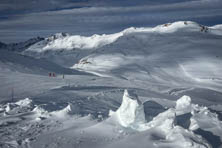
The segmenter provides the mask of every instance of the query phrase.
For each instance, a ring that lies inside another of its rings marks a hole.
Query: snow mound
[[[36,121],[40,121],[50,117],[50,114],[46,111],[40,107],[37,106],[37,107],[33,109],[34,114],[35,112],[35,117],[34,117]]]
[[[220,136],[222,135],[222,123],[218,117],[218,114],[213,112],[206,107],[204,106],[200,106],[197,104],[192,104],[191,102],[191,98],[188,96],[184,96],[182,97],[176,101],[176,111],[175,109],[176,115],[186,114],[189,113],[191,114],[190,121],[189,130],[194,131],[201,129],[211,132],[215,135]]]
[[[17,101],[15,104],[21,106],[21,107],[30,106],[32,104],[32,100],[28,98],[25,98],[25,99]]]
[[[5,106],[4,104],[2,109],[5,113],[6,114],[12,114],[23,113],[29,111],[31,111],[33,107],[33,103],[31,99],[27,98],[22,100],[16,101],[18,102],[6,103]]]
[[[36,120],[39,121],[45,118],[46,118],[50,117],[50,113],[44,109],[40,106],[36,106],[32,111],[36,114]]]
[[[38,106],[34,108],[33,111],[34,112],[38,113],[39,114],[43,114],[47,112],[46,110],[39,106]]]
[[[196,105],[191,104],[191,98],[188,96],[184,96],[179,99],[178,100],[175,108],[170,108],[167,110],[160,113],[149,122],[146,122],[145,119],[143,104],[138,100],[138,97],[130,95],[127,90],[125,90],[122,103],[118,110],[116,112],[110,111],[111,120],[112,119],[123,127],[128,129],[129,128],[141,132],[145,132],[148,134],[152,133],[155,135],[163,135],[164,138],[159,141],[151,141],[151,143],[155,143],[156,147],[167,147],[198,148],[211,147],[201,136],[196,134],[191,130],[185,128],[178,124],[177,125],[177,120],[178,110],[180,111],[187,112],[187,108],[192,107],[193,111],[195,108],[197,115],[201,108]],[[207,123],[210,121],[201,121]],[[189,111],[192,112],[191,108]],[[198,121],[194,122],[197,123]],[[124,131],[127,132],[127,130]],[[197,117],[192,117],[195,118]]]
[[[79,110],[77,107],[69,103],[64,109],[56,111],[54,111],[50,113],[51,115],[56,117],[61,118],[67,117],[74,114],[78,114]]]
[[[200,128],[201,129],[211,132],[215,135],[220,136],[222,135],[222,122],[219,120],[218,115],[218,114],[212,112],[206,107],[202,107],[197,105],[193,105],[192,110],[192,116],[190,120],[191,121],[189,129],[193,131],[194,131]]]
[[[116,116],[117,119],[121,126],[122,125],[124,127],[135,129],[139,128],[138,127],[138,125],[145,123],[145,118],[144,111],[142,103],[138,100],[137,96],[129,94],[129,93],[126,89],[124,92],[122,103],[118,110],[116,112],[112,112],[112,110],[110,114],[112,116]]]
[[[147,129],[155,127],[158,127],[165,131],[167,131],[171,129],[173,129],[175,122],[176,113],[175,112],[173,109],[168,109],[168,110],[162,113],[161,113],[155,117],[154,116],[153,120],[147,123],[146,126]]]
[[[193,148],[201,148],[210,147],[210,146],[201,136],[197,135],[196,136],[193,132],[183,128],[176,123],[176,113],[174,109],[172,108],[171,108],[166,111],[162,113],[161,113],[157,116],[150,122],[144,125],[144,131],[147,130],[154,130],[159,131],[156,133],[160,133],[163,134],[165,138],[161,141],[155,143],[159,147],[173,147],[188,148],[186,147]]]
[[[40,106],[35,107],[32,111],[36,114],[36,120],[41,120],[43,117],[43,119],[48,118],[53,118],[60,119],[69,118],[71,115],[78,114],[79,108],[77,107],[73,107],[75,106],[69,103],[66,107],[60,110],[58,110],[50,112],[46,110]]]

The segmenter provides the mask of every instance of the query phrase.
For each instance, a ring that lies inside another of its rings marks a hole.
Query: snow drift
[[[17,101],[18,102],[6,103],[2,108],[2,112],[3,110],[5,115],[10,114],[23,113],[29,111],[33,108],[33,105],[32,100],[28,99],[30,98],[25,98],[25,99]]]
[[[138,138],[143,141],[140,145],[142,148],[147,146],[152,147],[193,148],[208,148],[221,146],[222,122],[218,119],[218,115],[210,110],[206,107],[193,104],[191,98],[188,96],[184,96],[177,100],[174,107],[163,110],[150,121],[145,121],[144,103],[141,102],[139,97],[131,91],[125,90],[122,99],[122,103],[116,111],[110,111],[110,118],[97,122],[92,122],[88,117],[86,121],[84,117],[73,118],[81,109],[69,103],[64,109],[49,112],[41,107],[41,104],[37,105],[31,100],[27,98],[13,103],[7,104],[0,107],[0,112],[7,112],[4,117],[1,117],[0,126],[9,126],[9,124],[18,124],[19,126],[13,128],[20,128],[23,124],[22,119],[30,120],[33,122],[26,122],[26,126],[29,123],[31,128],[28,126],[23,127],[24,130],[42,130],[46,127],[52,127],[57,128],[51,133],[46,134],[46,136],[53,137],[51,134],[59,133],[60,134],[64,134],[68,131],[68,140],[71,133],[75,135],[72,130],[74,130],[78,136],[84,137],[89,140],[80,142],[83,144],[90,142],[90,136],[93,135],[94,139],[97,143],[92,143],[91,147],[97,147],[101,141],[102,147],[109,147],[110,145],[117,147],[132,147],[137,144]],[[113,140],[105,142],[103,135],[108,139],[113,139],[113,136],[118,138]],[[216,138],[216,143],[209,138],[209,134]],[[105,131],[101,133],[97,133],[99,129]],[[46,140],[41,142],[51,143]],[[12,111],[16,108],[18,112]],[[59,142],[67,142],[65,138],[64,141]],[[36,141],[28,141],[32,143]],[[79,129],[75,127],[77,127],[82,127]],[[81,131],[79,135],[77,132]],[[66,134],[61,136],[67,136]]]
[[[155,117],[150,122],[146,122],[144,117],[145,117],[143,109],[143,104],[139,103],[138,98],[130,96],[127,90],[125,90],[122,103],[118,110],[115,112],[111,111],[111,119],[115,121],[118,124],[128,129],[129,128],[133,130],[140,131],[146,131],[147,134],[152,133],[155,131],[157,135],[161,133],[165,138],[160,141],[156,142],[156,146],[161,147],[167,147],[200,148],[211,147],[211,143],[205,139],[205,135],[195,134],[197,129],[203,129],[213,133],[214,134],[220,136],[222,130],[221,125],[222,127],[222,122],[220,121],[215,113],[211,113],[206,107],[201,107],[197,105],[191,103],[191,98],[188,96],[184,96],[177,100],[175,108],[170,108],[164,111]],[[179,121],[181,117],[184,124],[188,120],[190,120],[190,124],[186,129]],[[192,116],[188,119],[186,115],[188,112]],[[148,142],[152,143],[155,141],[150,141]]]

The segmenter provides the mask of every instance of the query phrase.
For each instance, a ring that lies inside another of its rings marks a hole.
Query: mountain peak
[[[55,40],[61,38],[65,38],[63,37],[71,36],[67,33],[61,32],[62,33],[57,33],[47,38],[49,41]]]

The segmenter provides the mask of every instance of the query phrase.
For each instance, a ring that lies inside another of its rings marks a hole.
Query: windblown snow
[[[222,49],[222,30],[220,25],[207,27],[188,20],[165,24],[154,27],[136,28],[132,27],[117,33],[88,36],[73,35],[66,33],[59,33],[46,38],[34,40],[30,46],[18,45],[23,48],[16,51],[9,49],[3,42],[1,47],[6,49],[0,51],[0,147],[5,148],[9,147],[28,148],[106,148],[148,148],[222,148],[222,74]]]
[[[191,147],[189,148],[211,147],[215,143],[208,143],[207,138],[205,134],[210,133],[216,137],[220,137],[222,133],[222,122],[218,119],[218,115],[216,113],[212,113],[207,107],[201,107],[196,104],[191,104],[191,98],[187,96],[184,96],[177,100],[175,108],[169,108],[165,111],[161,112],[150,121],[148,123],[145,119],[144,107],[143,104],[135,94],[131,94],[125,89],[120,107],[115,112],[111,110],[110,117],[101,122],[96,122],[85,127],[84,122],[91,122],[92,119],[79,116],[73,116],[76,114],[70,114],[73,110],[70,104],[63,109],[56,111],[49,112],[37,107],[27,110],[25,115],[24,113],[22,117],[32,121],[26,126],[35,126],[35,124],[45,125],[44,124],[48,125],[48,121],[53,124],[50,126],[56,126],[55,121],[66,127],[58,127],[60,130],[56,129],[58,136],[66,136],[68,131],[60,133],[63,128],[68,129],[74,132],[73,135],[78,134],[78,130],[81,130],[81,138],[90,140],[88,141],[82,140],[82,142],[91,143],[90,135],[93,134],[97,142],[103,144],[102,147],[111,147],[111,145],[117,147],[132,147],[136,145],[141,144],[141,147],[178,147],[184,148]],[[6,126],[12,122],[19,124],[15,128],[22,126],[21,117],[21,115],[11,114],[12,118],[8,114],[4,114],[4,118],[0,121],[1,126]],[[30,107],[29,105],[32,101],[28,99],[25,99],[18,102],[10,103],[10,105],[19,105],[14,108],[19,108],[18,112],[21,112],[25,104]],[[50,141],[42,141],[42,137],[43,139],[52,134],[47,135],[39,138],[41,139],[37,145],[34,139],[34,147],[39,145]],[[116,136],[120,138],[113,141],[103,141],[103,136],[113,139]],[[6,113],[9,113],[8,104],[2,106],[1,110]],[[136,143],[137,138],[143,141],[143,143]],[[108,133],[105,131],[98,133],[99,129],[107,130]],[[95,145],[90,145],[90,147],[97,147],[98,145],[94,143]],[[13,143],[7,144],[4,144],[12,147]],[[198,133],[198,130],[202,130],[204,133]],[[67,139],[64,139],[63,143],[65,144]],[[59,147],[59,145],[51,145],[52,143],[49,145]],[[31,130],[41,130],[39,129],[26,129]],[[33,112],[35,117],[32,120]],[[186,107],[190,107],[188,112]],[[133,140],[135,143],[131,145]],[[75,128],[76,125],[79,128]],[[28,143],[22,143],[26,145]]]

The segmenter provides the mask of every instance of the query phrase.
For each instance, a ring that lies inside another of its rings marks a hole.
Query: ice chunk
[[[43,107],[38,106],[34,108],[33,111],[34,112],[35,112],[37,116],[36,119],[38,121],[42,120],[42,119],[50,117],[50,116],[49,112],[42,108]]]
[[[169,129],[170,130],[173,129],[175,124],[175,116],[176,118],[175,110],[171,108],[167,110],[166,111],[159,114],[155,117],[154,116],[153,120],[146,124],[148,125],[145,125],[149,127],[149,128],[158,127],[167,133]]]
[[[8,103],[4,105],[5,111],[5,113],[13,114],[25,112],[30,111],[30,108],[31,110],[33,106],[32,102],[33,101],[28,98],[25,99],[21,100],[20,100],[16,102],[14,102]]]
[[[124,92],[122,103],[118,110],[114,113],[110,114],[113,116],[113,115],[117,117],[119,123],[124,127],[130,127],[134,129],[135,129],[141,124],[145,123],[145,118],[144,109],[142,103],[139,101],[137,96],[129,93],[126,89]]]
[[[10,106],[11,106],[9,102],[7,105],[6,103],[6,106],[5,111],[8,112],[12,109],[11,108]]]
[[[188,96],[184,95],[184,96],[177,100],[176,103],[176,110],[179,111],[183,111],[181,112],[185,113],[189,110],[190,112],[191,106],[191,98]]]
[[[32,100],[29,99],[29,98],[25,98],[27,99],[20,100],[15,103],[17,105],[23,107],[30,106],[32,104]]]

